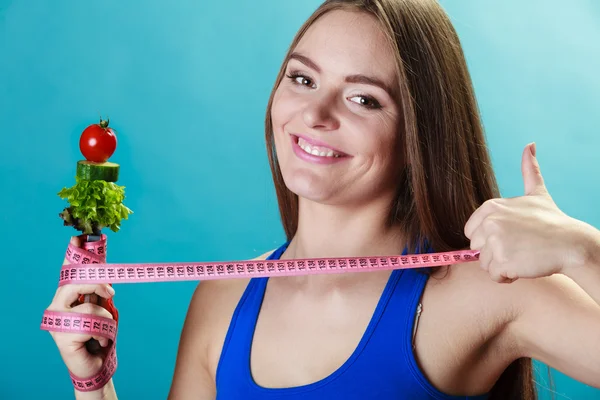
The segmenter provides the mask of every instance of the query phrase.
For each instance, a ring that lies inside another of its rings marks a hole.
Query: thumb
[[[535,143],[528,144],[523,152],[521,169],[523,177],[524,185],[525,195],[538,195],[547,193],[545,185],[537,159],[535,156],[536,152],[536,148]]]
[[[70,243],[77,247],[81,247],[81,238],[78,236],[71,236],[70,241]]]

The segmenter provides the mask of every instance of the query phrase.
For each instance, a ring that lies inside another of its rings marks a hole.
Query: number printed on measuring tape
[[[73,264],[63,266],[60,272],[59,285],[76,283],[85,284],[112,283],[132,283],[240,278],[290,276],[295,275],[320,274],[407,268],[423,268],[467,262],[478,259],[478,251],[466,250],[444,253],[381,257],[324,258],[310,259],[248,261],[159,264],[127,264],[81,263],[81,255],[75,246],[67,250],[66,259]]]
[[[439,253],[385,256],[298,259],[290,260],[262,260],[215,262],[136,264],[106,264],[107,239],[103,234],[101,240],[96,242],[85,242],[82,249],[69,243],[64,256],[70,264],[64,265],[61,269],[59,277],[59,286],[70,284],[99,284],[161,282],[268,277],[326,274],[414,268],[425,268],[449,265],[474,261],[479,258],[479,251],[463,250]],[[101,370],[97,375],[87,378],[78,377],[70,373],[73,386],[80,391],[92,391],[100,388],[110,381],[117,367],[116,344],[118,320],[83,314],[47,311],[42,316],[41,330],[58,332],[86,333],[108,338],[111,342]]]

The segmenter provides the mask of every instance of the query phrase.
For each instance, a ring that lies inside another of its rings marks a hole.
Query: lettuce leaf
[[[69,202],[69,207],[65,208],[58,216],[64,220],[64,226],[71,226],[85,234],[93,234],[98,235],[103,228],[108,227],[114,232],[118,232],[123,219],[127,219],[134,212],[123,204],[125,197],[125,187],[117,185],[113,182],[108,182],[101,180],[81,180],[76,177],[76,184],[69,188],[64,188],[58,193],[59,197]]]

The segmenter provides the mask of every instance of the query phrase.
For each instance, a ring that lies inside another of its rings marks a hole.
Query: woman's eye
[[[315,86],[311,79],[303,75],[295,73],[293,73],[286,76],[295,84],[314,88]]]
[[[303,77],[298,77],[294,80],[296,80],[296,82],[302,85],[311,86],[311,82],[312,83],[310,79]]]
[[[370,109],[378,109],[382,108],[379,102],[371,96],[362,94],[364,95],[356,95],[350,98],[351,101],[355,102],[364,107]],[[317,87],[310,78],[298,72],[292,72],[286,75],[289,80],[295,85],[304,86],[314,89]]]
[[[350,100],[356,102],[362,106],[363,106],[370,109],[377,109],[381,108],[381,106],[378,101],[373,98],[369,96],[363,95],[356,95],[358,96],[351,97]]]

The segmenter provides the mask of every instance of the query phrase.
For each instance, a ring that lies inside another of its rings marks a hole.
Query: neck
[[[299,199],[299,218],[297,231],[286,252],[286,256],[292,258],[329,257],[350,257],[384,255],[396,255],[401,253],[405,245],[405,238],[398,226],[391,226],[387,223],[389,210],[387,204],[373,204],[367,207],[363,206],[357,209],[326,205],[311,202],[304,199]]]
[[[347,209],[336,206],[330,206],[299,199],[299,218],[297,231],[281,259],[300,258],[347,257],[398,255],[402,253],[406,242],[404,235],[398,227],[390,227],[387,222],[388,216],[388,208],[386,204],[373,204],[367,207],[363,206],[357,209]],[[390,271],[382,271],[366,274],[361,273],[351,274],[332,274],[292,277],[286,278],[286,282],[296,287],[300,287],[322,293],[359,281],[374,280],[385,280],[389,275]]]

